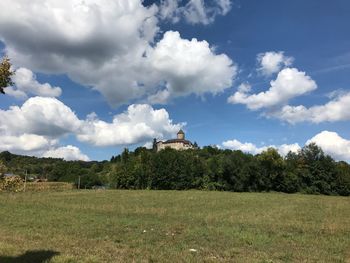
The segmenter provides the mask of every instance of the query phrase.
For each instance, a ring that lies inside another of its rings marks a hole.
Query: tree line
[[[341,195],[350,196],[350,165],[343,161],[337,162],[331,157],[323,152],[321,148],[314,144],[309,144],[296,153],[291,152],[284,157],[279,154],[276,149],[270,148],[258,155],[253,155],[239,151],[224,150],[209,146],[194,150],[178,151],[171,149],[167,149],[157,152],[142,147],[136,148],[133,152],[126,149],[120,154],[112,157],[110,161],[97,162],[67,161],[51,158],[40,158],[14,155],[8,152],[0,153],[0,159],[7,169],[22,175],[25,169],[29,175],[46,178],[50,181],[57,181],[77,183],[80,176],[80,183],[82,188],[90,188],[98,186],[103,186],[114,189],[141,189],[180,190],[193,189],[244,192],[252,192],[275,191],[289,193],[294,193],[298,192],[310,194]]]

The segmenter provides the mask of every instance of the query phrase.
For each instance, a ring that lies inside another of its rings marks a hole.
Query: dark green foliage
[[[9,171],[22,175],[24,170],[37,177],[46,178],[52,181],[72,182],[77,184],[80,176],[80,188],[92,188],[96,186],[105,186],[118,189],[145,189],[176,190],[195,189],[242,192],[251,191],[251,192],[274,191],[290,193],[300,192],[312,194],[339,195],[350,195],[350,165],[345,162],[336,162],[329,156],[325,155],[321,148],[314,144],[309,144],[297,153],[289,153],[284,159],[275,149],[271,148],[255,156],[238,151],[224,150],[209,146],[185,151],[178,151],[171,149],[166,149],[158,152],[141,147],[137,148],[132,152],[126,149],[119,155],[113,156],[109,162],[83,162],[73,161],[67,162],[60,159],[27,157],[15,155],[7,152],[0,153],[0,159]]]
[[[199,149],[183,151],[177,151],[170,149],[163,150],[158,153],[141,147],[132,152],[126,150],[120,155],[112,158],[112,164],[105,166],[106,170],[101,172],[106,174],[110,184],[113,188],[136,189],[171,189],[175,190],[192,189],[201,189],[225,191],[276,191],[290,193],[301,192],[313,194],[340,195],[350,195],[350,165],[344,162],[335,162],[331,157],[324,154],[321,148],[314,144],[306,145],[299,153],[290,153],[284,158],[273,148],[268,149],[260,154],[255,156],[238,151],[224,150],[209,146]]]
[[[23,178],[27,172],[28,178],[32,178],[51,181],[55,181],[77,183],[80,175],[82,183],[82,188],[91,188],[94,184],[98,185],[102,184],[101,180],[96,180],[96,175],[99,179],[99,173],[103,170],[105,163],[103,162],[94,162],[72,161],[65,161],[61,159],[51,158],[41,158],[17,155],[6,152],[2,152],[0,155],[0,160],[7,168],[7,172],[18,175]]]

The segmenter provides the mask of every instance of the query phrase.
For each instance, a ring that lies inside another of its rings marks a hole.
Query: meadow
[[[246,193],[191,191],[142,191],[112,190],[108,191],[78,190],[74,191],[50,192],[0,193],[0,262],[8,263],[27,262],[168,262],[350,262],[350,197],[343,197],[271,193]]]

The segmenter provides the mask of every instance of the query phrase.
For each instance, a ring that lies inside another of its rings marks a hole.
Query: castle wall
[[[179,142],[173,143],[169,143],[165,144],[161,142],[160,142],[158,143],[157,144],[157,151],[159,151],[166,148],[171,148],[177,150],[184,150],[194,148],[190,145]]]

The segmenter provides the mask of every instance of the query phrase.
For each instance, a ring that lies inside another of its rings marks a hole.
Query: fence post
[[[26,188],[27,176],[27,170],[25,170],[25,175],[24,188],[24,192],[26,192]]]

